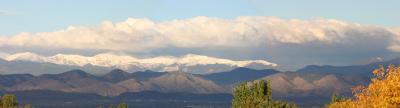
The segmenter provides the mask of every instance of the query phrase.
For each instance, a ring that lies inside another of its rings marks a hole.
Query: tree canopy
[[[22,108],[22,106],[20,106],[17,100],[16,95],[12,94],[3,94],[5,95],[1,96],[0,101],[0,108]],[[32,107],[28,104],[23,107],[25,108],[30,108]]]
[[[327,107],[330,108],[400,108],[400,67],[396,67],[393,65],[389,65],[386,69],[382,66],[379,68],[373,71],[373,73],[375,77],[371,79],[372,82],[366,87],[362,86],[362,85],[354,87],[352,90],[354,95],[354,98],[342,99],[335,102],[330,103]]]
[[[272,99],[272,92],[269,81],[261,80],[253,82],[251,82],[242,84],[235,87],[234,92],[234,98],[232,102],[232,107],[235,108],[294,108],[297,107],[293,104],[289,104],[286,102],[279,101],[275,100]]]

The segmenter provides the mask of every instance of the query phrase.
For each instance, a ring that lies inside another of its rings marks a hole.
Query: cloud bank
[[[364,39],[372,39],[388,41],[387,48],[392,51],[399,52],[400,48],[399,30],[369,25],[364,25],[329,19],[296,20],[298,19],[287,20],[274,17],[247,17],[240,17],[230,20],[208,17],[198,17],[181,20],[176,20],[161,22],[155,22],[148,19],[140,19],[130,18],[125,21],[116,23],[105,21],[100,25],[91,27],[75,26],[71,26],[66,29],[53,32],[27,33],[21,33],[17,35],[8,37],[0,37],[0,47],[14,46],[23,47],[57,48],[78,49],[100,49],[118,51],[125,51],[142,52],[170,47],[183,48],[199,48],[216,47],[220,48],[229,47],[239,48],[265,46],[270,45],[285,44],[321,43],[326,45],[333,44],[349,44]]]
[[[158,22],[143,18],[129,18],[125,21],[119,22],[104,21],[100,25],[94,26],[71,26],[63,30],[51,32],[28,33],[24,32],[13,36],[6,36],[0,37],[0,49],[6,50],[15,49],[20,49],[19,51],[9,52],[5,52],[10,53],[40,50],[41,51],[75,50],[79,51],[122,52],[129,52],[130,54],[145,53],[157,53],[156,56],[163,55],[181,56],[190,53],[233,59],[239,60],[252,59],[257,59],[268,60],[282,64],[282,66],[296,65],[297,68],[310,64],[352,64],[369,59],[378,57],[389,58],[395,57],[400,50],[400,29],[371,25],[361,24],[331,19],[317,18],[308,20],[290,19],[283,19],[275,17],[244,16],[231,19],[224,19],[212,17],[200,17],[193,18]]]

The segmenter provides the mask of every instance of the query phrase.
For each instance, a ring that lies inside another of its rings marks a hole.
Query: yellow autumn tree
[[[375,77],[370,80],[372,81],[367,87],[361,86],[357,86],[352,89],[354,96],[354,98],[340,100],[340,101],[330,103],[327,107],[330,108],[400,108],[400,67],[396,67],[393,65],[389,65],[386,69],[382,66],[381,65],[379,69],[374,70],[373,73]]]

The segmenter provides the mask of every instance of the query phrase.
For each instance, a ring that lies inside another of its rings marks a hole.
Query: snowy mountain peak
[[[90,64],[96,66],[108,67],[113,68],[120,68],[126,70],[143,70],[166,71],[178,71],[176,70],[185,71],[189,71],[188,67],[192,67],[199,66],[206,67],[209,65],[222,65],[233,68],[238,67],[245,67],[254,64],[262,65],[269,68],[278,66],[274,63],[263,60],[250,60],[238,61],[207,56],[201,55],[189,54],[179,57],[167,56],[163,56],[148,58],[138,58],[127,55],[119,54],[107,53],[103,53],[92,56],[87,56],[67,54],[57,54],[53,56],[42,56],[34,53],[28,52],[19,53],[8,55],[2,58],[8,61],[27,61],[43,63],[51,63],[63,65],[84,66]],[[208,69],[207,71],[213,72],[216,69]],[[216,68],[216,66],[212,67]]]

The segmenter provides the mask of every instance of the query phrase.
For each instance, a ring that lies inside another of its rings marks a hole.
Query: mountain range
[[[112,71],[107,74],[101,76],[97,76],[89,74],[81,70],[73,70],[58,74],[43,74],[39,76],[35,76],[27,74],[1,75],[0,83],[2,90],[7,91],[19,91],[42,90],[50,90],[66,92],[93,93],[105,96],[116,96],[122,93],[131,92],[145,91],[149,90],[153,91],[170,92],[180,92],[203,93],[222,93],[226,91],[221,87],[209,80],[206,80],[202,78],[188,73],[178,72],[170,72],[157,76],[155,71],[153,77],[146,79],[138,80],[134,78],[136,73],[128,73],[118,69]]]
[[[263,60],[252,60],[238,61],[220,58],[205,56],[201,55],[189,54],[179,57],[167,56],[163,56],[148,58],[141,58],[133,57],[128,55],[112,53],[103,53],[92,56],[87,56],[64,54],[58,54],[51,56],[44,56],[29,52],[23,52],[25,53],[20,53],[5,55],[0,58],[4,60],[2,60],[0,66],[4,66],[6,65],[9,67],[0,67],[0,71],[6,72],[15,71],[26,71],[12,65],[17,63],[26,65],[30,68],[28,73],[38,74],[43,74],[42,70],[46,70],[51,72],[52,70],[79,69],[86,70],[89,72],[96,74],[101,74],[107,72],[104,70],[109,70],[117,68],[123,70],[132,72],[148,70],[157,71],[183,71],[191,73],[202,74],[219,72],[232,70],[232,69],[240,67],[244,67],[256,69],[263,69],[274,68],[278,66],[277,64]],[[37,64],[39,69],[31,69],[36,67]]]
[[[0,60],[0,70],[20,69],[29,72],[31,67],[38,66],[31,70],[37,71],[41,68],[60,67],[69,71],[55,73],[31,74],[24,73],[14,74],[0,74],[0,93],[15,92],[21,93],[32,91],[51,91],[77,94],[75,93],[94,94],[107,97],[116,97],[131,93],[137,93],[151,91],[162,93],[188,93],[201,95],[216,94],[226,94],[232,93],[235,85],[255,80],[270,80],[274,98],[290,98],[298,101],[310,97],[324,99],[328,100],[330,95],[335,92],[347,95],[351,94],[351,88],[357,85],[365,85],[369,83],[372,75],[372,71],[381,65],[386,66],[390,64],[399,65],[400,59],[393,59],[393,60],[378,62],[363,65],[337,66],[322,65],[324,66],[312,65],[308,66],[293,72],[290,71],[286,72],[273,69],[255,69],[243,67],[237,67],[227,71],[197,74],[183,71],[184,70],[166,71],[159,72],[152,70],[130,71],[128,72],[122,69],[114,69],[107,71],[110,67],[106,67],[91,65],[78,66],[68,65],[63,65],[52,63],[43,62],[41,63],[29,61],[13,60],[9,61],[5,60]],[[103,74],[95,74],[88,72],[82,69],[92,69],[92,68],[105,71]]]
[[[172,93],[176,92],[185,93],[205,94],[216,93],[231,93],[235,85],[249,81],[256,80],[270,80],[273,91],[274,94],[278,96],[307,96],[311,95],[324,96],[329,96],[332,92],[349,93],[350,87],[368,82],[368,76],[352,75],[346,75],[325,73],[305,72],[281,72],[271,69],[258,70],[246,68],[237,68],[231,71],[208,74],[193,74],[179,71],[167,72],[143,71],[129,73],[119,69],[115,69],[103,75],[93,75],[81,70],[73,70],[57,74],[44,74],[36,76],[29,74],[14,74],[0,75],[0,90],[10,92],[21,91],[44,90],[49,90],[76,93],[92,93],[105,96],[117,96],[121,94],[130,92],[153,91]]]

